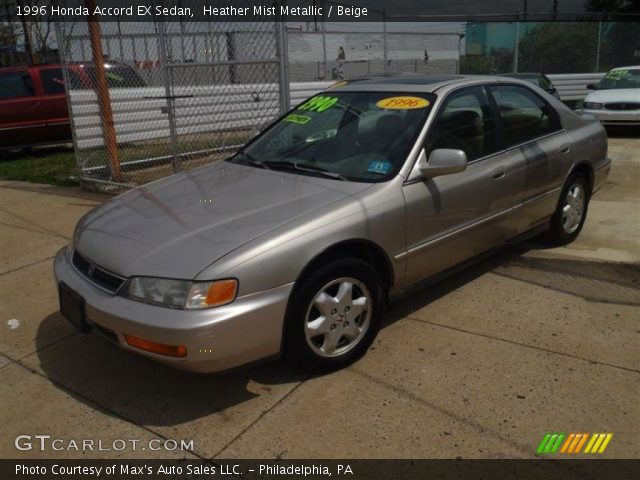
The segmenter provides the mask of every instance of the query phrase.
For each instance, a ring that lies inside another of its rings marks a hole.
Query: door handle
[[[558,152],[561,154],[566,154],[570,152],[571,148],[569,144],[564,144],[559,148]]]
[[[494,180],[498,180],[504,178],[506,174],[507,173],[503,170],[498,170],[493,172],[492,177]]]
[[[41,102],[34,102],[29,104],[29,108],[33,108],[32,109],[40,106],[41,104]]]

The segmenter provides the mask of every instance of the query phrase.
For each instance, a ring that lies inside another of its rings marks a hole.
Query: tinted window
[[[47,95],[61,94],[65,92],[64,79],[63,74],[61,69],[56,68],[54,69],[49,69],[41,70],[40,74],[43,86],[44,92]]]
[[[105,72],[108,85],[109,88],[122,88],[141,87],[146,86],[145,83],[134,69],[126,65],[110,65],[105,68]],[[96,69],[92,66],[86,66],[85,70],[95,86],[97,82]]]
[[[30,96],[34,96],[34,90],[30,75],[27,71],[20,71],[18,72],[0,73],[0,98],[14,98]]]
[[[540,78],[540,84],[541,88],[546,89],[554,88],[549,78],[545,75],[541,75]]]
[[[620,69],[618,70],[613,70],[607,73],[605,77],[599,82],[598,89],[617,89],[640,88],[640,69]]]
[[[461,149],[465,152],[469,161],[491,154],[497,150],[495,139],[495,129],[492,119],[488,100],[481,87],[473,87],[459,91],[447,97],[435,123],[431,128],[425,147],[427,157],[434,149],[441,148]]]
[[[496,101],[504,127],[506,147],[519,144],[553,132],[561,129],[560,121],[555,110],[543,100],[531,91],[526,88],[518,86],[492,86],[490,89]]]

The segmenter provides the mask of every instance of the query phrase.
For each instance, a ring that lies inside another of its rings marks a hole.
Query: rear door
[[[33,144],[46,133],[46,123],[41,106],[41,99],[37,94],[32,76],[29,67],[0,70],[0,147],[12,147]]]
[[[494,99],[499,113],[506,151],[510,153],[515,164],[513,179],[515,187],[513,227],[517,234],[531,229],[549,219],[556,207],[563,181],[563,172],[567,170],[568,155],[571,149],[571,141],[562,126],[558,113],[547,102],[526,86],[520,85],[493,85],[487,88]]]
[[[71,134],[70,123],[65,92],[65,86],[63,73],[61,67],[51,66],[53,67],[44,67],[39,70],[39,76],[42,93],[41,101],[47,124],[47,137],[49,141],[71,141]]]
[[[482,86],[474,86],[460,89],[450,93],[444,100],[431,127],[424,146],[427,159],[432,151],[438,148],[460,149],[466,152],[469,166],[463,172],[407,183],[403,188],[406,205],[407,250],[404,255],[406,259],[406,283],[410,284],[444,270],[503,242],[510,236],[509,212],[513,201],[512,166],[510,157],[501,152],[500,142],[497,134],[495,113]]]

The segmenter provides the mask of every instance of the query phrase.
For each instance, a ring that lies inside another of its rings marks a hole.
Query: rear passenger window
[[[494,153],[497,149],[495,138],[495,127],[492,120],[488,101],[481,87],[473,87],[464,89],[452,94],[446,98],[434,125],[430,128],[430,133],[425,144],[427,158],[432,151],[439,148],[461,149],[465,152],[469,161]]]
[[[14,72],[0,73],[0,99],[26,97],[35,95],[35,93],[30,75],[27,71]]]
[[[507,86],[491,86],[490,90],[497,104],[504,127],[506,147],[508,147],[526,142],[561,129],[560,119],[554,109],[541,98],[525,87],[505,85]]]
[[[43,86],[44,92],[47,95],[63,94],[65,91],[64,79],[62,69],[55,68],[53,69],[49,69],[41,70],[40,74]]]

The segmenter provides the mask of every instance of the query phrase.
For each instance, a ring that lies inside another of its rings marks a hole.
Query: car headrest
[[[401,131],[403,127],[403,123],[402,119],[399,115],[395,114],[390,114],[380,117],[377,121],[375,130],[376,134],[381,135],[385,135],[387,138],[391,135],[395,135]]]

